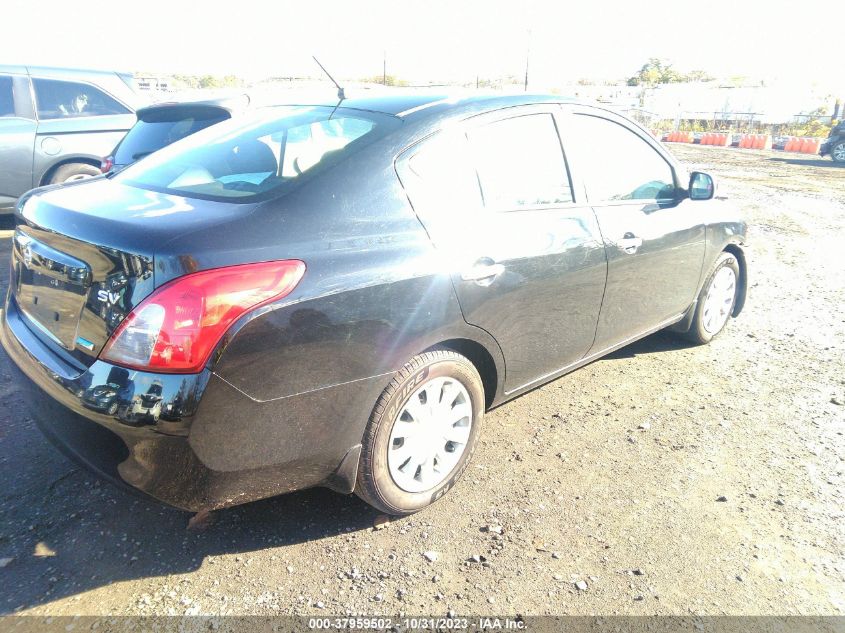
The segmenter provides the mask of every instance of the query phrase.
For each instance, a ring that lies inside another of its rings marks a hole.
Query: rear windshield
[[[188,110],[174,109],[174,112],[158,111],[136,122],[116,148],[114,159],[115,165],[126,165],[205,128],[230,118],[229,112],[220,109]]]
[[[399,119],[386,115],[348,109],[316,106],[266,108],[247,120],[240,118],[221,123],[176,143],[123,170],[115,178],[129,184],[162,192],[200,198],[245,202],[270,197],[293,185],[305,176],[323,170],[353,154],[374,140],[386,134],[400,124]]]

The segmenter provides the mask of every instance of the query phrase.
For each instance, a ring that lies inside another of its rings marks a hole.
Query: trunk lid
[[[250,210],[251,206],[203,202],[127,186],[103,178],[38,191],[27,200],[23,208],[23,221],[16,229],[12,243],[12,274],[10,293],[30,329],[66,361],[82,371],[93,363],[117,326],[135,307],[155,290],[155,259],[158,247],[177,242],[175,238],[203,227],[230,220]],[[163,259],[170,262],[181,257],[171,249]]]

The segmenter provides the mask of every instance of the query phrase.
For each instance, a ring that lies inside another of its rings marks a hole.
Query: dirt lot
[[[746,311],[709,347],[688,347],[667,334],[657,334],[489,413],[481,444],[465,478],[447,497],[428,510],[374,530],[375,511],[356,499],[317,489],[219,512],[205,532],[185,531],[189,515],[119,492],[74,466],[48,445],[31,422],[11,376],[7,358],[0,352],[0,593],[0,613],[65,614],[448,614],[780,614],[845,614],[845,172],[828,161],[773,152],[682,146],[672,148],[683,159],[720,177],[721,192],[745,206],[751,226],[749,254],[752,280]],[[0,267],[6,289],[10,230],[0,233]]]

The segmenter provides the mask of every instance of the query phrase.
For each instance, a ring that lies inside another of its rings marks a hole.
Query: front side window
[[[57,119],[77,117],[129,114],[130,110],[102,91],[89,84],[48,79],[33,78],[33,85],[36,99],[38,118],[43,119]]]
[[[579,147],[577,169],[584,179],[590,202],[638,200],[675,200],[673,169],[662,156],[642,138],[627,128],[610,120],[595,116],[578,114],[574,116],[572,134],[576,137]]]
[[[325,107],[278,107],[266,109],[253,117],[233,119],[210,127],[171,145],[120,172],[115,178],[129,184],[167,193],[212,199],[245,201],[267,196],[300,181],[302,176],[335,164],[399,125],[400,121],[394,117],[366,112]]]
[[[0,117],[10,117],[15,116],[14,100],[13,93],[13,84],[11,76],[0,76]]]
[[[566,165],[553,117],[548,113],[520,116],[496,121],[470,130],[468,134],[486,208],[503,211],[531,207],[571,203],[573,199]]]

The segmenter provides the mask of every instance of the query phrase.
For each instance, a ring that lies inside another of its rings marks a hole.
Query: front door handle
[[[632,234],[634,233],[626,232],[622,238],[616,241],[616,246],[628,254],[635,254],[638,249],[643,243],[643,239]]]
[[[486,286],[492,283],[505,269],[504,265],[495,263],[490,258],[481,258],[474,263],[469,269],[462,271],[461,278],[464,281],[473,281],[480,285]]]

